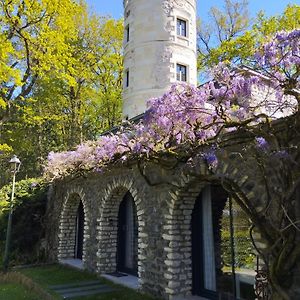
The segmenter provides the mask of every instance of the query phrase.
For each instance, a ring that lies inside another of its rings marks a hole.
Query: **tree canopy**
[[[121,109],[122,66],[123,62],[122,53],[123,27],[123,21],[95,15],[89,12],[84,1],[57,0],[30,1],[12,1],[2,0],[0,5],[0,150],[3,154],[1,159],[7,159],[7,155],[13,151],[21,157],[23,164],[23,175],[40,175],[43,160],[51,150],[59,151],[69,149],[82,142],[89,139],[95,139],[100,132],[120,122]]]
[[[296,4],[287,6],[282,14],[277,16],[267,17],[261,10],[253,21],[249,15],[247,1],[242,1],[226,0],[223,10],[213,7],[211,8],[210,15],[211,17],[209,22],[205,23],[200,20],[198,31],[198,67],[201,73],[207,71],[220,62],[231,63],[238,65],[244,64],[253,67],[256,61],[251,59],[258,48],[267,41],[272,39],[272,36],[277,32],[284,30],[288,31],[300,28],[300,6]]]

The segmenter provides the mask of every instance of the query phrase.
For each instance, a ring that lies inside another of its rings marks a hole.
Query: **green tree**
[[[69,59],[69,46],[75,34],[76,27],[74,21],[82,9],[80,5],[70,0],[55,1],[51,0],[38,1],[32,0],[1,0],[0,3],[0,141],[2,148],[17,151],[11,148],[18,137],[18,127],[23,127],[20,123],[16,128],[6,125],[16,119],[20,108],[32,98],[32,91],[40,78],[45,78],[51,74],[55,74],[58,76],[65,77],[64,67]],[[5,181],[5,176],[1,172],[1,182]],[[1,155],[2,160],[6,160],[5,156]]]
[[[17,106],[30,96],[32,90],[38,79],[47,77],[50,73],[54,73],[59,76],[69,79],[67,75],[62,71],[69,60],[69,52],[70,42],[74,39],[76,28],[74,20],[81,11],[82,7],[73,1],[69,0],[56,1],[52,0],[37,1],[33,0],[0,0],[0,93],[1,103],[0,121],[6,120]]]
[[[246,31],[250,25],[250,20],[248,10],[248,1],[244,0],[240,1],[238,0],[225,0],[223,10],[216,7],[212,7],[209,13],[210,21],[206,23],[199,19],[198,28],[198,66],[201,70],[207,67],[211,67],[217,63],[218,50],[223,44],[235,39]]]
[[[12,155],[12,148],[6,144],[0,144],[0,183],[0,187],[4,185],[6,183],[6,179],[9,175],[9,163],[10,155]]]
[[[122,59],[123,21],[90,14],[84,1],[76,2],[69,0],[57,1],[53,0],[35,1],[14,1],[0,0],[0,8],[1,39],[0,50],[0,142],[6,150],[14,151],[21,159],[23,163],[23,176],[36,176],[41,170],[43,160],[51,150],[55,151],[68,149],[88,139],[93,139],[102,131],[118,123],[121,117]]]
[[[229,62],[237,64],[243,64],[253,66],[254,61],[250,59],[258,48],[269,39],[277,32],[283,30],[289,31],[300,27],[300,6],[295,4],[293,5],[288,5],[282,14],[277,16],[267,17],[263,12],[259,12],[255,20],[251,21],[248,16],[247,1],[238,2],[234,2],[230,0],[226,0],[224,12],[214,8],[211,9],[212,23],[202,25],[199,27],[198,40],[198,66],[201,73],[206,70],[221,62]],[[254,24],[250,27],[250,23]]]
[[[66,148],[73,147],[89,139],[95,139],[99,133],[117,124],[121,118],[121,100],[123,63],[122,52],[123,24],[123,20],[116,20],[83,14],[78,22],[78,29],[76,43],[73,44],[69,54],[72,59],[72,66],[66,70],[72,81],[68,81],[55,77],[51,78],[51,83],[47,80],[40,81],[33,93],[34,98],[38,100],[31,106],[34,110],[34,120],[39,122],[41,118],[48,116],[47,119],[51,118],[55,125],[54,131],[59,134],[61,139],[57,146],[60,145]],[[54,104],[53,99],[56,100]]]

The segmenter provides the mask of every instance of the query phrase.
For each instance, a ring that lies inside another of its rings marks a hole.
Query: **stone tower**
[[[149,98],[160,96],[169,89],[172,84],[178,81],[183,81],[195,85],[197,84],[196,53],[196,0],[124,0],[124,23],[125,27],[124,42],[124,75],[123,98],[123,117],[130,119],[142,113],[146,110],[146,103]]]

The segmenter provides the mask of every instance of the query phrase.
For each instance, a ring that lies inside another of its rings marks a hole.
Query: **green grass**
[[[11,283],[1,283],[0,286],[0,299],[11,300],[40,300],[38,296],[33,293],[34,292],[29,291],[20,285]]]
[[[25,268],[18,271],[29,277],[37,283],[44,287],[46,287],[50,285],[54,285],[72,283],[76,282],[94,280],[98,278],[95,275],[84,271],[75,270],[75,269],[59,265],[52,265],[48,266],[36,267],[29,268]]]
[[[73,283],[84,281],[88,281],[97,279],[101,282],[114,287],[117,291],[105,294],[101,294],[92,296],[80,297],[80,299],[89,300],[151,300],[155,299],[150,296],[138,293],[136,291],[117,285],[113,284],[105,279],[99,278],[95,275],[84,271],[75,270],[64,266],[56,265],[49,266],[38,267],[30,268],[26,268],[19,271],[40,285],[49,292],[57,299],[62,299],[60,296],[49,290],[49,285],[53,285]]]

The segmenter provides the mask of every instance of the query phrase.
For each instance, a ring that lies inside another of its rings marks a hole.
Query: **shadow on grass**
[[[49,265],[45,266],[25,268],[18,271],[23,274],[39,284],[55,297],[53,299],[63,299],[59,295],[49,289],[49,286],[53,285],[72,284],[88,281],[95,280],[99,280],[99,282],[115,288],[117,290],[108,293],[90,296],[80,297],[80,299],[89,300],[152,300],[156,299],[152,297],[122,286],[114,284],[107,280],[90,273],[86,271],[77,270],[72,268],[60,265]]]

